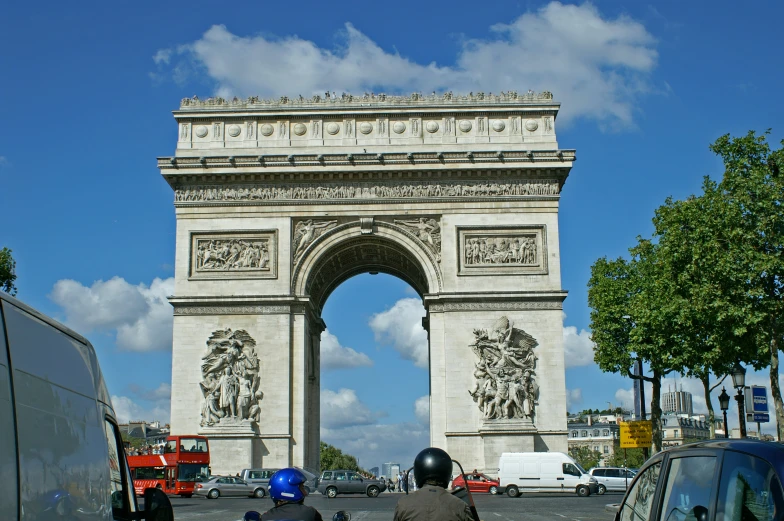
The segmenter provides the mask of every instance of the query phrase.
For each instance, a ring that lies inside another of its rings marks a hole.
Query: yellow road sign
[[[650,447],[652,443],[652,426],[651,421],[635,421],[631,422],[620,422],[620,448],[624,449],[631,448],[643,448]]]

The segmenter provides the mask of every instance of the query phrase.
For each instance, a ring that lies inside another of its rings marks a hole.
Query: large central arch
[[[246,467],[298,465],[317,470],[319,457],[320,336],[325,326],[320,314],[328,297],[344,280],[361,273],[389,273],[409,283],[422,298],[427,314],[423,322],[429,337],[431,443],[476,468],[496,469],[501,451],[566,450],[566,400],[564,376],[558,225],[559,194],[574,160],[574,151],[558,149],[554,128],[558,107],[549,94],[501,95],[381,97],[266,101],[255,98],[234,101],[185,99],[176,115],[179,131],[176,156],[158,159],[162,173],[175,191],[177,227],[172,388],[172,432],[205,434],[211,438],[214,473],[233,472]]]

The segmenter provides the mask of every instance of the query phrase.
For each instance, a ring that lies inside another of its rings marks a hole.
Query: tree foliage
[[[712,426],[714,414],[710,393],[738,361],[759,369],[769,366],[771,391],[778,422],[780,440],[784,435],[784,412],[778,380],[779,357],[784,329],[784,148],[772,152],[765,137],[751,132],[743,137],[722,136],[710,148],[723,159],[725,171],[720,183],[705,178],[702,194],[678,202],[669,197],[656,212],[653,221],[656,230],[650,240],[638,237],[628,260],[599,258],[592,267],[588,293],[596,361],[603,371],[617,372],[633,378],[630,370],[634,361],[640,359],[647,364],[652,375],[642,377],[653,384],[652,411],[654,446],[660,450],[661,441],[659,400],[661,377],[672,371],[702,380]],[[711,375],[719,380],[711,384]]]
[[[4,246],[0,252],[0,289],[14,296],[16,295],[17,289],[14,284],[16,279],[15,268],[16,264],[12,256],[12,250]]]
[[[569,449],[569,455],[584,469],[589,469],[597,466],[601,460],[602,456],[600,452],[591,449],[587,446],[581,445]]]
[[[613,455],[606,459],[605,462],[606,466],[617,467],[640,468],[645,461],[645,458],[642,449],[621,449],[620,444],[616,441],[614,449]]]
[[[360,467],[356,458],[349,454],[345,454],[339,449],[322,441],[320,444],[320,464],[321,470],[333,470],[337,469],[350,470],[366,473],[369,473]]]

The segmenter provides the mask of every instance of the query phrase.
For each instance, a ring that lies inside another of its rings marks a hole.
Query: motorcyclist
[[[475,521],[467,504],[451,494],[446,490],[452,474],[452,459],[443,449],[431,447],[422,451],[416,456],[413,469],[415,482],[418,490],[412,494],[402,497],[397,503],[394,515],[394,521]]]
[[[261,515],[261,521],[284,520],[313,521],[323,521],[322,515],[314,508],[303,504],[304,500],[308,493],[304,485],[307,479],[301,471],[295,468],[284,468],[274,473],[269,482],[269,493],[276,506]]]

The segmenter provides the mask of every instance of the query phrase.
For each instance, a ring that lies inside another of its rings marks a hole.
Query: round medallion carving
[[[393,124],[393,131],[398,134],[402,134],[405,131],[406,127],[405,123],[403,122],[398,121]]]
[[[335,123],[336,122],[332,122],[327,124],[326,129],[327,133],[331,135],[335,135],[339,132],[340,128],[339,124]]]
[[[525,124],[525,129],[531,132],[537,131],[538,127],[538,122],[535,120],[527,120]]]
[[[373,128],[371,123],[367,122],[364,122],[359,125],[359,129],[362,134],[366,134],[366,135],[371,133]]]
[[[505,128],[505,122],[502,120],[496,120],[492,123],[492,127],[494,131],[498,132],[502,132]]]
[[[228,134],[232,137],[236,137],[240,135],[241,129],[239,125],[230,125],[228,129]]]
[[[273,134],[274,130],[272,125],[268,124],[263,124],[260,131],[263,136],[270,136]]]
[[[307,131],[307,128],[305,124],[301,123],[296,123],[293,127],[292,131],[295,135],[300,136],[304,135]]]
[[[472,125],[471,121],[467,120],[461,120],[459,124],[459,128],[462,132],[466,133],[470,131],[472,129]]]
[[[195,132],[194,132],[197,137],[202,138],[206,137],[208,133],[206,126],[201,125],[196,127]]]
[[[430,133],[434,133],[438,131],[439,127],[438,123],[434,121],[428,121],[425,126],[426,130]]]

